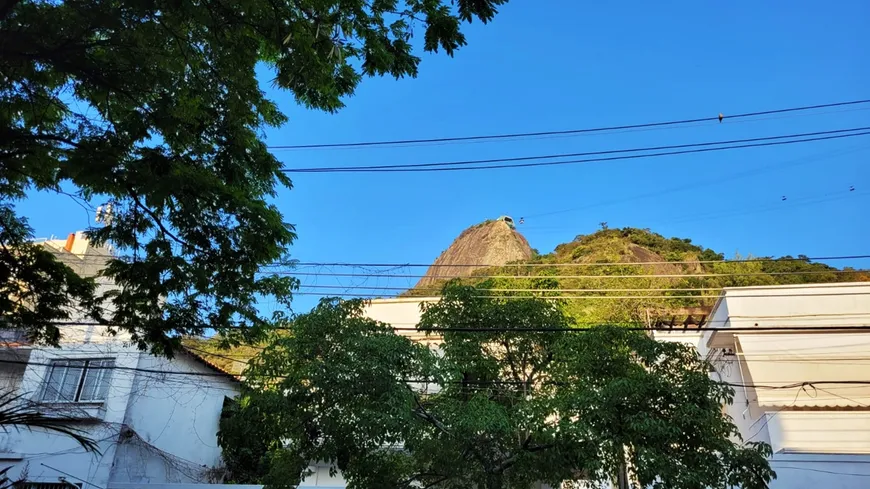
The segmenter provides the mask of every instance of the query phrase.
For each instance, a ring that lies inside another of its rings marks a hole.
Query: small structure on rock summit
[[[505,222],[511,229],[515,229],[515,225],[513,219],[509,216],[504,215],[500,217],[496,220]]]

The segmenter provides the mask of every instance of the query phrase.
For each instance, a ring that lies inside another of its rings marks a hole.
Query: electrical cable
[[[388,168],[377,168],[377,166],[343,167],[283,168],[281,172],[290,173],[357,173],[362,172],[379,173],[402,172],[427,172],[458,171],[555,166],[596,162],[616,161],[688,154],[692,154],[739,149],[776,146],[855,137],[868,135],[870,127],[840,130],[830,132],[863,131],[846,134],[839,134],[784,141],[774,140],[789,137],[801,137],[801,135],[781,136],[755,139],[768,142],[751,143],[718,147],[697,147],[715,144],[729,144],[726,142],[697,143],[689,146],[696,149],[679,150],[662,152],[570,160],[526,163],[513,163],[496,165],[474,166],[446,166],[447,165],[463,165],[475,162],[466,162],[438,163],[443,166],[431,167],[432,164],[409,164]],[[614,150],[611,152],[624,152],[629,150]],[[643,151],[642,148],[629,151]]]
[[[735,327],[711,327],[702,325],[696,328],[684,329],[679,323],[672,326],[645,326],[638,322],[628,322],[616,323],[605,321],[577,321],[576,324],[620,326],[627,331],[652,332],[696,332],[717,331],[746,332],[750,331],[757,332],[826,331],[844,332],[851,331],[865,332],[870,330],[870,324],[843,326],[821,326],[793,325],[771,326]],[[456,327],[420,329],[416,327],[391,327],[392,330],[400,331],[475,332],[559,332],[582,333],[589,332],[589,328],[522,328],[510,327],[488,328],[460,328]],[[68,327],[73,326],[85,326],[112,327],[112,325],[94,322],[72,321],[53,321],[51,325]],[[294,331],[291,326],[272,326],[270,330],[285,331]],[[245,329],[245,326],[228,326],[221,329]],[[703,324],[710,324],[716,321],[710,321]]]
[[[459,264],[412,263],[342,262],[318,262],[314,261],[304,262],[293,260],[279,261],[263,265],[263,268],[274,267],[348,267],[371,268],[412,268],[470,267],[481,268],[494,267],[539,268],[624,266],[699,264],[753,263],[760,262],[805,262],[809,263],[823,261],[870,259],[870,254],[859,254],[857,255],[823,256],[813,257],[765,257],[740,259],[655,261],[621,262],[570,263],[508,263],[500,265],[492,264],[458,263]],[[103,263],[109,259],[128,259],[128,256],[97,253],[89,253],[71,264],[84,264]]]
[[[855,385],[870,385],[870,380],[847,380],[839,381],[821,380],[819,381],[805,381],[792,384],[782,385],[749,384],[721,382],[721,384],[736,387],[749,387],[759,389],[788,389],[808,385],[827,385],[832,384]],[[128,371],[159,374],[164,375],[174,375],[188,377],[226,377],[231,374],[216,372],[169,371],[137,367],[113,366],[96,366],[88,368],[98,369]],[[7,364],[41,366],[53,366],[52,362],[34,362],[0,359],[0,364]],[[285,379],[289,377],[275,375],[247,377],[253,379]],[[404,382],[435,383],[432,379],[410,379],[400,379]],[[519,383],[516,381],[481,381],[478,383],[489,384],[504,384]],[[462,383],[460,382],[448,382],[452,383]]]
[[[608,150],[528,156],[454,161],[427,163],[354,166],[286,169],[285,171],[298,172],[324,172],[347,171],[378,170],[408,168],[418,168],[473,165],[495,163],[503,163],[592,156],[597,156],[627,153],[659,151],[756,142],[846,133],[870,130],[870,127],[857,127],[859,128],[842,129],[804,133],[718,141],[712,141],[682,144]]]
[[[712,300],[719,299],[722,295],[625,295],[621,296],[601,295],[561,295],[557,296],[497,295],[480,295],[471,297],[475,299],[527,300],[533,298],[553,300],[584,300],[588,299],[609,300],[622,300],[637,299],[656,300],[679,299],[708,299]],[[806,294],[784,294],[780,295],[770,294],[748,295],[740,295],[741,298],[799,297],[834,296],[870,296],[870,292],[856,292],[852,293]],[[294,295],[327,297],[350,298],[368,298],[372,299],[383,298],[383,294],[363,294],[306,292],[296,291]],[[538,292],[545,293],[560,292],[556,289],[539,289]]]
[[[777,109],[743,113],[727,116],[717,116],[634,124],[552,131],[545,131],[505,134],[463,136],[455,137],[409,139],[401,140],[370,141],[343,143],[306,144],[298,145],[277,145],[267,146],[268,149],[313,149],[363,147],[455,142],[489,140],[513,139],[531,137],[605,132],[616,130],[633,129],[672,126],[715,121],[741,119],[767,115],[806,111],[827,108],[866,104],[870,103],[870,99],[866,99]]]
[[[728,263],[783,262],[799,261],[846,260],[870,259],[870,254],[862,254],[858,255],[827,256],[813,257],[756,258],[715,260],[652,261],[632,262],[571,263],[556,263],[552,264],[542,263],[532,263],[528,264],[518,263],[510,263],[502,265],[488,264],[434,264],[412,263],[362,263],[340,262],[295,262],[296,266],[328,266],[351,267],[393,267],[397,268],[408,267],[424,267],[428,268],[449,267],[519,267],[585,267],[608,266],[643,265],[688,264]]]
[[[806,467],[784,466],[778,466],[776,470],[784,469],[788,469],[810,471],[814,472],[830,474],[847,476],[862,477],[870,477],[870,473],[866,474],[853,473],[845,472],[841,472],[818,469]],[[786,462],[788,461],[773,460],[769,460],[770,463],[777,463]]]
[[[447,274],[433,275],[374,273],[347,273],[313,272],[277,271],[268,273],[280,275],[309,276],[319,277],[321,276],[342,277],[373,278],[419,278],[442,279],[458,278],[475,279],[616,279],[639,278],[685,278],[689,277],[698,278],[750,276],[781,276],[804,275],[837,274],[850,274],[861,273],[863,270],[830,270],[824,271],[810,270],[808,271],[759,272],[710,273],[678,274],[592,275],[471,275]]]
[[[627,292],[674,292],[709,291],[724,290],[726,287],[720,287],[680,288],[682,287],[668,288],[576,288],[575,289],[565,288],[542,289],[538,288],[474,288],[478,291],[497,292],[565,292],[596,293]],[[324,285],[313,284],[315,285],[301,284],[300,288],[320,289],[361,290],[382,290],[407,291],[408,289],[403,287],[376,286],[378,285],[366,286]],[[837,287],[854,288],[870,287],[870,283],[843,283]],[[440,294],[441,289],[414,288],[416,292],[429,291]]]
[[[653,198],[689,190],[698,185],[704,185],[709,189],[710,182],[706,179],[695,182],[658,190],[651,192],[586,204],[578,206],[551,211],[546,211],[531,213],[520,213],[527,219],[534,219],[596,208],[604,206],[609,206],[649,198]],[[816,161],[850,154],[870,149],[865,146],[861,146],[841,150],[812,155],[795,159],[790,159],[773,164],[725,176],[717,176],[714,183],[717,185],[766,172],[774,170],[780,170]],[[524,226],[524,230],[528,228]]]

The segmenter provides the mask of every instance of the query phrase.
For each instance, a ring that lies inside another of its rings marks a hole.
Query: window
[[[75,487],[82,488],[82,483],[71,483],[66,481],[60,482],[31,482],[27,481],[29,482],[24,482],[17,486],[23,489],[74,489]]]
[[[91,360],[69,360],[53,362],[49,370],[49,374],[43,388],[40,400],[44,402],[104,402],[106,398],[111,377],[111,372],[115,362],[111,359],[95,359]]]

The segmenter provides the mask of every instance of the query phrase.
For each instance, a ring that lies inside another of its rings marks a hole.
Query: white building
[[[239,394],[241,385],[235,376],[243,370],[243,364],[229,373],[209,362],[209,356],[188,348],[180,350],[172,360],[143,352],[128,343],[126,334],[109,335],[104,327],[74,316],[63,328],[59,349],[29,344],[13,331],[0,331],[0,393],[13,393],[41,412],[75,419],[70,425],[98,443],[99,454],[88,453],[69,436],[39,429],[0,429],[0,470],[12,466],[7,476],[14,481],[26,473],[27,489],[69,489],[70,482],[86,489],[189,489],[209,488],[209,484],[222,483],[225,473],[217,440],[220,417],[226,400]],[[83,233],[76,233],[63,240],[49,240],[42,243],[81,276],[93,276],[102,269],[111,253],[110,249],[93,247]],[[341,477],[331,475],[328,466],[315,464],[310,467],[312,474],[301,483],[299,488],[340,489],[346,485]],[[262,489],[257,485],[221,485],[227,489]],[[115,286],[110,280],[97,279],[101,292]]]
[[[870,385],[858,383],[870,381],[870,330],[849,330],[844,328],[870,325],[870,283],[844,283],[730,288],[725,290],[716,304],[705,326],[723,330],[696,330],[655,333],[658,340],[691,343],[716,366],[715,377],[737,386],[733,405],[726,407],[745,441],[763,441],[770,444],[774,453],[769,462],[778,475],[770,489],[857,489],[870,487]],[[435,340],[411,330],[421,317],[420,303],[439,300],[434,297],[372,300],[366,311],[367,316],[396,327],[399,333],[415,339]]]
[[[100,454],[88,453],[68,436],[38,429],[11,428],[0,432],[0,468],[14,466],[8,475],[15,480],[24,472],[33,487],[56,487],[62,476],[67,482],[93,488],[120,489],[141,485],[220,482],[223,472],[216,434],[224,399],[238,395],[240,385],[234,377],[215,368],[192,354],[182,351],[172,360],[151,355],[128,344],[124,335],[110,336],[101,325],[64,325],[60,348],[39,347],[22,341],[0,343],[0,392],[13,392],[42,412],[76,419],[70,425],[97,442]],[[81,233],[64,240],[44,243],[81,274],[89,275],[100,269],[109,249],[91,247]]]
[[[870,385],[860,383],[870,381],[870,330],[845,329],[870,325],[870,283],[845,283],[731,288],[725,290],[714,307],[707,326],[723,330],[657,333],[659,340],[690,342],[716,367],[715,377],[736,385],[734,403],[727,408],[745,441],[763,441],[770,444],[774,453],[769,462],[778,475],[770,489],[854,489],[870,487]]]

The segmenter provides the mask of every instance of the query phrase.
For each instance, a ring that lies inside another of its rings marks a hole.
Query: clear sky
[[[275,151],[287,167],[414,163],[590,151],[732,139],[870,126],[870,105],[772,117],[753,123],[727,120],[728,114],[870,98],[870,2],[859,0],[832,2],[795,1],[661,2],[513,1],[506,5],[491,25],[474,24],[466,29],[469,44],[453,57],[424,55],[418,79],[366,79],[341,112],[327,115],[295,106],[291,95],[270,88],[268,72],[261,73],[264,86],[291,119],[284,127],[267,132],[268,144],[281,145],[426,138],[571,129],[725,115],[725,122],[684,128],[471,144],[429,145],[400,148]],[[647,227],[666,236],[677,236],[731,255],[850,255],[870,252],[870,136],[825,142],[649,159],[537,168],[443,173],[295,174],[293,191],[282,191],[276,202],[300,234],[292,254],[302,261],[430,263],[467,226],[504,214],[526,218],[519,230],[543,253],[579,234],[593,233],[604,220],[612,227]],[[39,195],[20,205],[41,237],[64,234],[83,227],[94,219],[64,197]],[[415,279],[308,277],[304,284],[397,287],[413,285]],[[317,297],[299,296],[295,311],[310,309]],[[426,270],[405,268],[394,273],[417,274]],[[847,264],[867,267],[867,261]]]

